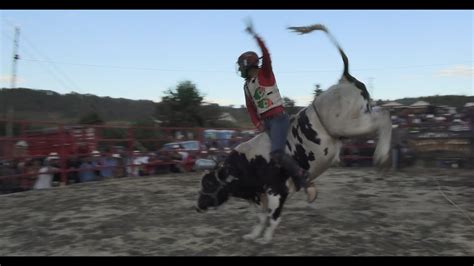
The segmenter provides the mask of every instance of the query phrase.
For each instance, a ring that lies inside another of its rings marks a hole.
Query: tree
[[[163,126],[173,127],[204,127],[209,121],[213,121],[218,119],[220,115],[220,111],[217,105],[203,105],[203,96],[201,96],[195,84],[190,81],[183,81],[178,84],[175,90],[169,89],[162,98],[162,101],[156,105],[156,115],[159,120],[163,121]]]
[[[283,105],[288,113],[291,115],[292,114],[294,114],[298,112],[299,109],[300,108],[295,106],[295,101],[291,99],[288,97],[283,97]]]
[[[91,111],[93,112],[90,112],[81,117],[78,122],[80,124],[99,125],[105,124],[104,123],[104,121],[97,112]]]
[[[296,106],[295,105],[295,101],[291,99],[288,97],[283,97],[283,106],[286,108],[290,107],[289,108]]]
[[[201,117],[203,117],[204,122],[204,126],[209,127],[232,127],[233,123],[228,123],[228,121],[223,121],[219,120],[220,117],[222,113],[222,108],[217,104],[205,104],[201,106],[200,111]]]
[[[316,84],[315,87],[314,93],[315,97],[316,97],[323,93],[323,91],[324,90],[320,89],[320,84]]]

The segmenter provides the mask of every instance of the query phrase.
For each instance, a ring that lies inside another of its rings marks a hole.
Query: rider
[[[316,199],[316,189],[309,181],[309,173],[300,167],[297,163],[291,156],[285,153],[285,147],[289,125],[289,117],[283,106],[283,102],[278,89],[272,68],[270,55],[261,38],[255,33],[250,22],[245,30],[255,38],[262,52],[262,64],[259,68],[259,56],[251,50],[240,55],[237,62],[241,77],[245,79],[244,88],[247,109],[254,125],[261,131],[265,130],[271,139],[271,149],[270,156],[278,166],[280,165],[287,170],[295,182],[296,190],[299,191],[300,187],[304,187],[307,194],[307,199],[309,203]]]

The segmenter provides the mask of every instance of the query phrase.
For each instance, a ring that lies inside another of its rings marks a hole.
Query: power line
[[[229,73],[229,71],[221,70],[215,70],[173,69],[169,69],[146,67],[127,66],[109,65],[89,64],[54,61],[38,50],[28,38],[24,37],[28,45],[46,60],[32,59],[34,58],[28,59],[22,58],[21,61],[27,61],[45,63],[49,63],[55,71],[62,75],[64,80],[77,90],[81,91],[75,82],[55,64],[70,65],[89,67],[97,67],[106,68],[125,69],[140,70],[170,72],[187,72],[210,73]],[[428,67],[441,66],[454,65],[464,63],[472,63],[474,60],[469,60],[462,62],[456,63],[430,64],[422,65],[400,66],[384,67],[372,68],[365,68],[353,69],[353,71],[361,71],[384,70],[404,69]],[[341,72],[341,69],[335,70],[308,69],[306,70],[284,71],[278,72],[281,74],[290,74],[313,73]],[[13,26],[12,22],[5,18],[3,18],[5,22]]]
[[[62,78],[63,80],[58,79],[62,85],[66,87],[67,89],[71,90],[70,87],[74,87],[74,91],[82,91],[72,79],[64,72],[57,66],[56,66],[52,60],[38,49],[23,33],[23,39],[26,40],[26,43],[31,49],[33,51],[41,57],[45,58],[47,60],[37,60],[39,61],[50,62],[51,68],[51,69],[56,71]],[[4,18],[4,21],[11,26],[15,25],[10,21],[9,20]],[[54,76],[56,78],[58,78],[58,75],[48,69]],[[67,84],[66,86],[64,82],[65,80],[68,85]],[[11,38],[8,34],[7,35],[8,38]]]
[[[180,69],[182,70],[176,69],[163,69],[159,68],[141,67],[124,66],[104,65],[89,64],[75,63],[62,62],[54,61],[47,61],[39,60],[27,59],[23,59],[21,60],[28,61],[38,61],[62,64],[81,66],[92,67],[114,68],[125,69],[146,70],[158,71],[169,72],[184,72],[188,71],[195,72],[220,72],[224,73],[229,71],[215,70],[190,70]]]
[[[44,66],[42,69],[46,69],[46,71],[50,73],[53,78],[62,86],[69,89],[70,86],[67,84],[47,65],[42,62],[39,63]],[[28,50],[29,49],[25,49],[25,46],[23,46],[22,51],[30,57],[33,58],[35,58],[35,56],[31,54]],[[6,36],[9,38],[13,40],[14,39],[10,36]]]
[[[43,69],[47,69],[45,70],[50,73],[53,78],[60,83],[60,85],[70,90],[70,88],[69,84],[66,84],[63,79],[60,78],[52,69],[47,66],[49,65],[47,65],[42,62],[40,62],[40,64],[46,67],[41,68]],[[25,50],[23,50],[25,53],[31,56],[31,54]]]
[[[455,63],[450,63],[436,64],[422,65],[402,66],[385,67],[375,68],[358,68],[352,69],[352,71],[360,71],[379,70],[384,70],[403,69],[416,68],[427,67],[440,66],[444,66],[455,65],[465,63],[470,63],[474,62],[474,60],[468,60],[470,61],[466,61]],[[341,69],[339,70],[302,70],[287,72],[280,72],[283,73],[294,73],[313,72],[333,72],[337,71],[338,72],[342,71]]]
[[[147,70],[169,72],[217,72],[226,73],[229,71],[215,70],[202,70],[170,69],[155,68],[145,67],[124,66],[108,65],[102,65],[90,64],[76,63],[53,61],[40,60],[30,59],[21,59],[24,61],[33,61],[53,63],[60,64],[81,66],[90,67],[116,68],[124,69]],[[398,66],[389,67],[371,68],[365,68],[355,69],[352,71],[384,70],[401,69],[416,68],[425,67],[440,66],[444,66],[460,64],[465,63],[470,63],[474,62],[474,60],[455,63],[432,64],[426,65]],[[341,72],[340,68],[339,70],[308,70],[286,71],[282,71],[279,73],[295,73],[318,72]]]
[[[25,38],[27,44],[31,47],[41,56],[47,60],[43,60],[47,62],[49,61],[52,67],[61,75],[62,75],[65,80],[70,84],[71,84],[75,91],[81,91],[75,82],[64,72],[57,66],[55,64],[48,56],[43,53],[37,48],[35,46],[28,38],[24,37],[24,40]]]

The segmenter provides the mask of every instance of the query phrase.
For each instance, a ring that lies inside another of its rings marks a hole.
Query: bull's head
[[[230,195],[229,186],[228,186],[233,179],[233,177],[229,175],[228,171],[226,167],[222,167],[217,170],[207,171],[202,178],[201,183],[201,188],[199,192],[199,196],[196,207],[196,211],[201,212],[207,211],[211,207],[215,208],[219,206],[228,200]]]

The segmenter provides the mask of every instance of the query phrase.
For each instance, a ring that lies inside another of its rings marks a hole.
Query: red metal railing
[[[165,157],[170,154],[165,151],[161,151],[163,144],[167,143],[191,140],[198,141],[198,148],[194,150],[183,148],[179,150],[189,153],[190,158],[196,158],[204,147],[210,145],[210,140],[204,137],[204,128],[184,128],[180,127],[164,128],[156,126],[150,127],[141,127],[113,125],[66,125],[58,122],[21,120],[9,121],[0,118],[0,126],[10,122],[13,129],[13,136],[6,136],[0,128],[0,181],[30,178],[38,174],[27,172],[27,166],[12,172],[13,164],[28,163],[35,159],[44,159],[56,152],[59,159],[57,170],[45,172],[46,173],[60,173],[60,182],[63,186],[68,183],[68,174],[82,172],[78,167],[71,167],[71,161],[83,157],[90,157],[92,151],[98,150],[103,154],[100,158],[109,157],[113,154],[119,154],[126,161],[121,166],[125,171],[129,170],[134,171],[136,167],[176,165],[177,161],[165,158],[155,158],[145,165],[133,163],[138,154],[152,153]],[[222,139],[211,139],[218,142],[225,140],[228,145],[234,145],[251,137],[241,135],[242,131],[250,129],[232,129],[226,128],[225,130],[235,130],[235,135]],[[97,166],[91,169],[95,171],[107,168],[102,166]],[[190,164],[194,161],[190,159],[184,163]],[[224,130],[223,128],[213,128],[217,130]],[[186,169],[190,170],[189,165]],[[23,147],[26,142],[27,146]]]

